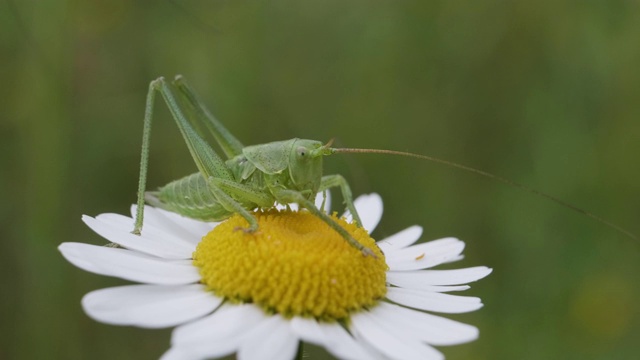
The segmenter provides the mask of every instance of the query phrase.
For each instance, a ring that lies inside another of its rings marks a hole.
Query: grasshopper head
[[[296,139],[291,148],[289,158],[289,170],[292,181],[299,190],[311,190],[314,197],[320,185],[322,174],[322,157],[331,153],[329,148],[319,141],[302,139]]]

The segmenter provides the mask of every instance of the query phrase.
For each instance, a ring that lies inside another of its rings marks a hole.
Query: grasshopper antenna
[[[407,152],[390,150],[376,149],[348,148],[330,148],[331,154],[336,153],[366,153],[383,154],[410,157],[433,162],[445,165],[489,178],[533,194],[540,197],[545,198],[562,206],[584,215],[597,221],[640,243],[640,239],[636,235],[617,225],[601,217],[570,204],[560,199],[519,183],[484,171],[449,161],[429,156]],[[331,145],[331,142],[326,145],[327,146]]]

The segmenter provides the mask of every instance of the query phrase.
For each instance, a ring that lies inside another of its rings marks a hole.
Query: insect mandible
[[[324,144],[320,141],[297,138],[246,147],[227,130],[207,109],[188,85],[182,76],[178,75],[171,83],[160,77],[150,83],[146,101],[136,215],[133,233],[139,235],[142,229],[145,201],[151,205],[191,218],[206,221],[221,221],[237,213],[247,221],[249,226],[243,230],[249,233],[258,231],[258,222],[250,212],[255,209],[273,208],[276,203],[285,204],[296,203],[321,219],[349,243],[365,255],[374,256],[373,251],[357,242],[350,234],[322,210],[317,208],[313,201],[317,193],[335,187],[339,188],[347,209],[358,226],[362,223],[353,202],[351,190],[345,178],[339,174],[323,175],[323,157],[336,153],[373,153],[406,156],[439,163],[484,176],[548,199],[594,219],[637,241],[637,237],[628,231],[602,218],[540,191],[484,171],[429,156],[405,152],[378,149],[332,148],[330,143]],[[171,182],[156,191],[145,192],[149,152],[150,134],[156,93],[161,94],[180,130],[199,172]],[[224,161],[204,139],[204,129],[208,130],[228,158]]]

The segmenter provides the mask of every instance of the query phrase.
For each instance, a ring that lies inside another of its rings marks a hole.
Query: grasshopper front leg
[[[332,187],[340,187],[341,193],[342,194],[344,203],[351,214],[353,219],[359,227],[362,227],[362,222],[358,214],[353,202],[352,193],[348,184],[346,180],[343,176],[337,174],[335,175],[322,176],[319,192],[323,192],[328,189]]]
[[[375,253],[370,249],[357,242],[348,232],[324,212],[318,209],[313,202],[309,200],[301,193],[293,190],[283,190],[278,191],[276,194],[276,200],[281,203],[297,203],[308,210],[313,214],[322,220],[339,234],[351,245],[362,252],[366,256],[376,257]]]

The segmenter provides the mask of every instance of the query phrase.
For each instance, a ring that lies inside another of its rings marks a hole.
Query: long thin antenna
[[[605,219],[575,206],[557,198],[527,186],[505,178],[477,169],[456,163],[429,156],[407,152],[390,150],[376,149],[346,148],[331,148],[331,153],[367,153],[384,154],[411,157],[446,165],[452,167],[493,179],[533,194],[547,199],[567,208],[591,218],[619,232],[636,241],[640,241],[636,235]]]

